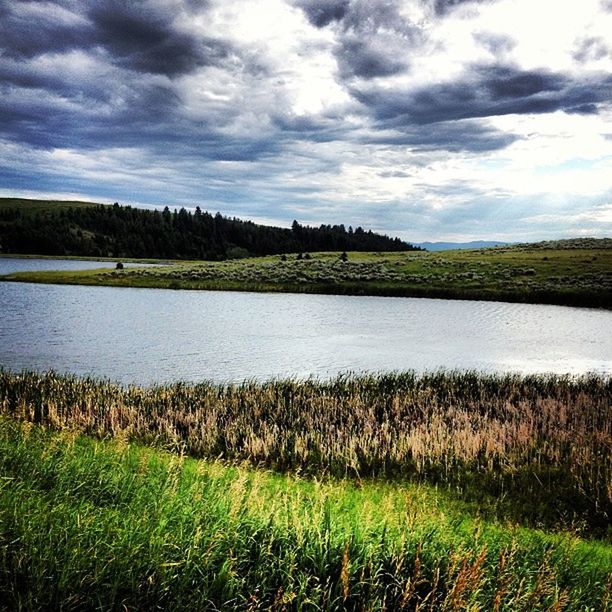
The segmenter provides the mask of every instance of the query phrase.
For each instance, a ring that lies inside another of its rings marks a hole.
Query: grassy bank
[[[534,525],[569,528],[605,537],[612,514],[612,421],[610,414],[612,379],[603,377],[491,376],[469,373],[405,374],[338,378],[331,381],[279,381],[238,385],[178,384],[148,388],[116,386],[107,382],[59,375],[15,374],[0,373],[0,410],[3,415],[57,429],[75,431],[102,438],[120,438],[203,458],[211,458],[313,476],[349,477],[359,482],[372,478],[434,483],[477,505],[483,515]]]
[[[477,299],[612,308],[612,240],[565,241],[489,249],[438,252],[372,253],[349,253],[347,262],[340,261],[339,253],[320,253],[300,258],[296,255],[278,256],[217,262],[188,263],[153,269],[68,272],[35,272],[13,274],[0,279],[33,282],[188,289],[263,291]]]
[[[115,264],[120,261],[123,263],[145,263],[163,265],[172,265],[174,262],[170,260],[162,259],[130,258],[96,257],[95,256],[89,257],[68,255],[59,257],[60,256],[27,254],[14,254],[0,253],[0,260],[4,258],[9,259],[22,259],[26,260],[31,259],[56,260],[87,261],[97,261],[102,262]],[[189,263],[198,263],[196,262],[188,262]],[[187,262],[183,261],[183,264]]]
[[[612,547],[601,542],[583,540],[572,534],[555,534],[487,521],[473,515],[470,506],[426,485],[367,482],[358,486],[346,480],[320,481],[189,459],[117,440],[103,443],[69,431],[55,432],[0,417],[0,601],[9,609],[44,609],[311,610],[345,609],[382,610],[608,610],[611,592]]]

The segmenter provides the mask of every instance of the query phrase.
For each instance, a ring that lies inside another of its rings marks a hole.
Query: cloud
[[[439,16],[443,16],[461,6],[468,5],[474,5],[488,0],[433,0],[433,6],[435,13]]]
[[[558,203],[573,203],[578,193],[586,194],[577,218],[585,220],[604,195],[612,149],[612,61],[607,42],[612,15],[599,0],[560,4],[550,0],[463,0],[178,0],[18,1],[0,0],[0,179],[4,191],[58,193],[137,203],[199,204],[228,213],[276,222],[342,223],[371,226],[412,239],[428,239],[454,230],[477,238],[494,231],[497,218],[509,232],[525,230],[523,219],[537,201],[539,214],[557,215],[548,232],[564,226]],[[555,9],[544,36],[538,24]]]
[[[517,140],[519,136],[493,128],[472,119],[444,121],[427,125],[426,130],[420,125],[400,125],[393,129],[375,132],[372,136],[364,138],[364,142],[397,146],[406,146],[421,151],[445,151],[456,152],[467,151],[472,153],[494,151],[505,148]]]
[[[609,47],[603,38],[596,36],[588,36],[579,40],[573,53],[572,56],[578,62],[583,63],[597,61],[607,57],[612,57],[612,48]]]
[[[353,88],[353,94],[382,124],[394,126],[405,124],[425,125],[438,122],[513,114],[549,113],[559,110],[592,113],[597,112],[597,104],[612,102],[612,77],[606,75],[596,78],[577,81],[563,74],[544,71],[524,71],[506,66],[476,66],[458,80],[441,84],[437,83],[412,90],[365,88]]]
[[[139,0],[128,2],[121,0],[100,0],[94,3],[52,2],[4,2],[0,7],[0,38],[4,55],[15,58],[30,58],[43,54],[65,52],[76,49],[89,49],[93,51],[98,47],[105,49],[113,63],[132,70],[174,76],[195,70],[199,66],[220,64],[232,53],[232,46],[228,43],[190,30],[179,17],[197,9],[201,10],[208,5],[203,2],[182,3],[172,2],[164,3]]]
[[[511,68],[504,67],[495,69],[483,68],[479,71],[484,73],[483,86],[490,94],[492,100],[522,99],[541,94],[556,93],[563,89],[567,81],[563,75],[536,71],[517,71]]]
[[[196,121],[186,110],[187,101],[193,96],[193,86],[183,81],[186,76],[197,73],[199,83],[203,77],[213,90],[234,71],[240,73],[245,88],[262,74],[261,64],[236,48],[232,41],[206,35],[193,26],[193,12],[205,15],[209,4],[201,2],[122,2],[111,0],[88,5],[68,2],[64,5],[45,3],[43,7],[31,2],[4,4],[2,10],[7,18],[2,27],[23,26],[14,37],[4,39],[0,62],[1,95],[0,100],[0,133],[15,141],[46,148],[63,147],[92,150],[98,147],[139,147],[164,153],[170,146],[177,156],[199,155],[211,159],[250,159],[276,149],[276,144],[257,133],[238,136],[227,133],[228,127],[243,111],[238,102],[221,103],[211,97]],[[46,41],[57,36],[63,44]]]
[[[162,7],[142,2],[126,3],[119,0],[103,0],[95,3],[88,13],[95,31],[94,40],[108,51],[114,63],[136,71],[174,76],[194,71],[201,66],[221,64],[232,53],[232,47],[228,42],[196,34],[178,26],[175,22],[175,8],[172,4]]]
[[[475,32],[473,35],[475,41],[483,47],[496,58],[500,57],[504,58],[515,48],[517,44],[516,40],[509,35],[486,32]]]
[[[299,0],[296,5],[302,8],[311,24],[319,28],[324,27],[333,22],[342,20],[348,10],[349,0]]]
[[[410,22],[402,10],[401,2],[394,0],[348,0],[344,1],[332,0],[301,0],[297,4],[305,13],[310,23],[320,28],[333,24],[337,31],[337,42],[334,53],[337,61],[342,79],[360,78],[365,79],[395,75],[407,69],[409,65],[406,49],[416,43],[420,34],[420,28]]]
[[[59,52],[82,47],[89,44],[94,30],[85,17],[53,2],[12,2],[6,0],[0,4],[0,46],[4,55],[17,59],[33,57],[42,53]]]
[[[377,77],[394,75],[406,69],[406,61],[399,60],[392,56],[383,48],[379,48],[371,42],[365,42],[357,37],[346,36],[336,53],[336,56],[341,69],[341,73],[345,78],[356,77],[367,79]]]

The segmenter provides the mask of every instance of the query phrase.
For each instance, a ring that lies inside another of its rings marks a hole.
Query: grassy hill
[[[171,211],[167,206],[163,211],[121,206],[116,203],[111,206],[82,203],[23,200],[6,200],[0,208],[0,251],[5,253],[92,257],[155,258],[219,260],[287,252],[310,252],[320,250],[393,251],[407,251],[418,249],[396,238],[390,238],[359,227],[354,230],[340,225],[303,226],[295,220],[290,228],[266,226],[203,211],[197,206],[192,213],[183,208]]]
[[[17,209],[25,213],[51,212],[76,208],[91,207],[99,206],[100,204],[85,201],[71,200],[42,200],[36,199],[14,198],[0,197],[0,210]]]
[[[6,280],[75,284],[196,289],[267,291],[476,299],[555,304],[612,308],[612,239],[579,239],[487,249],[433,252],[365,253],[349,252],[347,261],[342,261],[339,253],[315,253],[303,256],[293,254],[220,262],[177,263],[167,267],[102,271],[22,273],[0,278]]]

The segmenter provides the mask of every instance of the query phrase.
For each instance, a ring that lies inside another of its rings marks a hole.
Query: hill
[[[285,253],[324,251],[407,251],[420,249],[398,239],[378,234],[358,228],[354,230],[343,225],[322,225],[318,228],[301,225],[295,220],[291,229],[260,225],[252,222],[203,212],[198,206],[193,213],[183,209],[171,211],[167,206],[163,211],[142,209],[116,204],[111,206],[82,202],[0,199],[0,252],[22,254],[90,256],[97,257],[220,260]]]
[[[11,209],[19,209],[22,213],[29,214],[40,212],[56,211],[74,208],[93,207],[101,205],[99,204],[90,202],[75,200],[44,200],[20,198],[0,198],[0,211]]]
[[[438,251],[460,249],[473,249],[506,246],[510,245],[511,243],[500,241],[489,241],[477,240],[479,241],[461,242],[427,242],[417,243],[416,246],[418,246],[429,251]]]

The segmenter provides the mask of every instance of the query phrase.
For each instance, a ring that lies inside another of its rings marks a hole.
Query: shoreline
[[[344,260],[339,252],[276,255],[218,261],[195,261],[119,258],[90,258],[88,261],[159,264],[151,267],[127,267],[123,270],[107,269],[14,272],[0,277],[0,281],[143,288],[291,293],[497,301],[513,303],[541,304],[612,310],[612,248],[543,248],[515,247],[436,252],[350,252]],[[22,255],[22,259],[38,259],[35,255]],[[80,257],[69,257],[76,260],[88,260]],[[63,257],[45,257],[50,260]]]
[[[304,285],[215,281],[196,281],[155,278],[128,278],[124,276],[110,276],[111,272],[106,272],[103,277],[98,269],[83,271],[65,271],[19,272],[0,276],[0,282],[14,282],[82,286],[94,286],[180,290],[307,294],[410,298],[500,302],[551,305],[595,309],[612,310],[612,294],[537,291],[528,293],[470,288],[413,287],[400,285],[392,286],[345,284],[310,284]],[[149,263],[142,260],[138,262],[129,260],[121,260],[127,263]],[[98,273],[95,277],[92,272]]]

